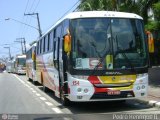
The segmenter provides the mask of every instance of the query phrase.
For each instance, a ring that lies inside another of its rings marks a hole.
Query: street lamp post
[[[7,20],[12,20],[16,22],[20,23],[33,28],[37,30],[39,33],[39,29],[33,26],[20,21],[12,18],[7,18],[4,20],[9,21]]]
[[[8,20],[12,20],[16,22],[20,23],[33,28],[37,30],[39,33],[40,38],[42,35],[42,33],[40,27],[40,23],[38,13],[34,13],[37,15],[38,23],[38,28],[37,28],[33,26],[20,21],[12,18],[8,18],[4,19],[7,21]],[[23,49],[23,45],[24,43],[25,54],[26,52],[26,43],[25,38],[17,38],[15,42],[17,42],[21,43],[22,51],[22,55],[24,53]],[[21,39],[20,41],[18,40]],[[22,42],[22,40],[23,40],[23,41]]]
[[[10,47],[3,47],[9,50],[9,57],[11,61],[11,56]]]

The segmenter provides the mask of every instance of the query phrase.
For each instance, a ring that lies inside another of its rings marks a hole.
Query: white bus
[[[26,55],[22,54],[23,55],[16,55],[15,62],[15,73],[20,74],[26,74]]]
[[[36,54],[36,73],[38,82],[42,84],[45,91],[46,87],[54,91],[56,96],[61,98],[63,105],[67,105],[71,101],[80,102],[101,101],[124,100],[147,96],[148,78],[148,55],[147,44],[145,39],[143,21],[142,17],[135,14],[129,13],[118,12],[100,11],[91,11],[87,12],[74,12],[69,14],[59,21],[39,39],[37,43]]]
[[[11,61],[9,61],[11,60],[7,61],[6,66],[6,71],[9,73],[11,73]]]
[[[36,55],[36,43],[34,43],[31,47],[26,53],[26,74],[30,81],[31,79],[35,85],[36,81],[37,83],[36,74],[36,57],[35,59]]]

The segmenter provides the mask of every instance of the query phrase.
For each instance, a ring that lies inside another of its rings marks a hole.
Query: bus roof
[[[26,55],[16,55],[16,58],[26,58]]]
[[[109,11],[83,11],[79,12],[74,12],[70,13],[61,19],[56,22],[56,24],[55,24],[46,32],[42,35],[42,37],[47,33],[50,31],[56,26],[64,20],[66,19],[70,19],[85,18],[97,18],[95,17],[99,18],[102,17],[102,18],[106,17],[107,18],[126,18],[139,19],[143,19],[142,17],[136,14],[132,13],[123,12]]]
[[[64,18],[72,19],[79,18],[90,18],[101,17],[116,18],[134,18],[141,19],[143,18],[138,15],[133,13],[120,12],[112,11],[85,11],[83,12],[73,12],[65,16]]]

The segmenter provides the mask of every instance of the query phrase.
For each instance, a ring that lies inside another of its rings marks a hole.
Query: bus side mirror
[[[71,38],[70,34],[68,34],[64,36],[64,50],[67,54],[68,53],[71,51]]]

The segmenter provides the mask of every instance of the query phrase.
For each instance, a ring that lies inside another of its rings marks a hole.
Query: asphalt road
[[[52,91],[45,93],[42,90],[42,86],[40,85],[33,85],[31,81],[28,81],[26,76],[22,75],[20,76],[13,74],[4,73],[0,73],[0,114],[2,114],[2,118],[9,117],[14,117],[21,120],[25,119],[26,120],[33,120],[31,119],[40,120],[53,120],[51,119],[60,120],[109,120],[118,119],[116,120],[123,119],[121,120],[129,119],[131,120],[136,117],[137,114],[141,115],[140,117],[144,117],[143,115],[145,115],[153,120],[155,119],[160,120],[160,109],[155,107],[152,107],[146,104],[140,102],[136,100],[128,100],[128,101],[124,103],[112,102],[102,102],[80,103],[72,103],[71,106],[67,107],[63,107],[61,104],[59,99],[54,96]],[[0,118],[1,120],[1,115]]]

